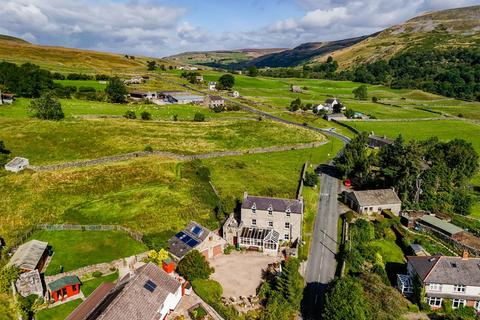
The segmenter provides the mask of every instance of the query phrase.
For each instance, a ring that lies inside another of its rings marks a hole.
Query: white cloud
[[[318,9],[311,11],[307,12],[307,13],[301,20],[301,25],[308,28],[317,28],[326,27],[340,20],[349,18],[346,7],[338,7],[336,8],[328,9],[326,10]]]

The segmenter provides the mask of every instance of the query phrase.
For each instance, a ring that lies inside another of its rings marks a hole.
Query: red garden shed
[[[66,276],[59,279],[48,284],[48,287],[50,298],[54,300],[55,302],[64,300],[80,293],[80,288],[81,280],[76,276]]]

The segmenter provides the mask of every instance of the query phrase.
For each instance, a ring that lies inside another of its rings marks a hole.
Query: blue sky
[[[21,37],[34,43],[160,57],[186,51],[249,48],[293,47],[305,42],[336,40],[373,33],[428,11],[479,4],[479,0],[277,0],[6,0],[1,0],[0,21],[0,33]]]

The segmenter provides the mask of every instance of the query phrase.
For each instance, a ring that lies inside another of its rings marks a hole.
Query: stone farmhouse
[[[234,97],[232,98],[236,98],[240,97],[240,95],[238,91],[231,91],[233,92],[229,92],[229,96]]]
[[[226,105],[225,104],[225,100],[224,98],[220,96],[210,95],[205,99],[206,105],[207,103],[210,108],[213,108]]]
[[[300,86],[296,85],[291,85],[290,90],[291,92],[298,93],[302,93],[302,90]]]
[[[371,190],[344,192],[344,201],[350,208],[359,213],[369,214],[380,213],[384,210],[390,210],[393,214],[399,215],[401,210],[401,201],[393,189],[378,189],[376,190]]]
[[[145,82],[145,79],[143,77],[139,76],[136,76],[129,79],[127,79],[123,81],[125,85],[136,84],[141,84]]]
[[[425,289],[426,297],[426,301],[432,309],[438,309],[442,307],[442,302],[447,299],[450,300],[454,309],[462,306],[473,307],[480,312],[480,274],[479,270],[480,262],[480,258],[470,258],[465,251],[462,257],[444,256],[440,255],[428,256],[407,256],[407,275],[397,275],[397,288],[405,295],[409,295],[413,294],[413,288],[415,283],[419,283]]]
[[[213,232],[193,221],[191,221],[184,230],[180,231],[176,235],[169,239],[168,244],[169,253],[180,261],[186,254],[192,250],[197,250],[208,259],[211,259],[222,254],[227,244],[225,240],[217,234]]]
[[[232,216],[227,220],[224,226],[223,231],[224,238],[231,244],[250,249],[260,250],[269,253],[277,253],[280,241],[292,243],[298,243],[301,239],[301,230],[302,226],[304,205],[302,199],[289,199],[251,196],[245,192],[241,208],[240,222]]]
[[[16,173],[28,168],[29,164],[29,160],[25,158],[20,157],[16,157],[13,159],[4,166],[5,170]]]
[[[148,263],[120,279],[116,284],[112,283],[103,283],[80,305],[67,317],[67,320],[89,320],[93,319],[112,320],[154,320],[165,319],[168,314],[175,309],[182,299],[183,292],[181,283],[153,263]]]
[[[343,106],[341,101],[339,99],[333,98],[327,98],[324,103],[324,107],[333,112],[335,106],[338,105],[342,105],[341,111],[340,109],[340,111],[343,112],[347,109],[345,108],[347,107]]]

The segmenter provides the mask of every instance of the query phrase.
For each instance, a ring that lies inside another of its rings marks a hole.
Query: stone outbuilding
[[[344,192],[344,201],[350,208],[359,213],[369,214],[380,213],[384,210],[388,210],[398,216],[401,210],[401,201],[393,189],[379,189],[375,190],[369,190]]]
[[[23,297],[27,297],[32,294],[40,297],[44,297],[44,289],[42,281],[38,269],[36,269],[31,271],[20,274],[18,278],[15,283],[15,288],[19,294]]]
[[[26,272],[31,271],[36,269],[41,270],[43,267],[48,256],[48,252],[47,248],[49,243],[37,240],[32,240],[21,245],[20,245],[13,255],[7,265],[8,266],[14,266],[18,267],[21,271]]]
[[[5,165],[5,170],[16,173],[28,168],[29,164],[29,160],[25,158],[21,157],[16,157],[13,159]]]

